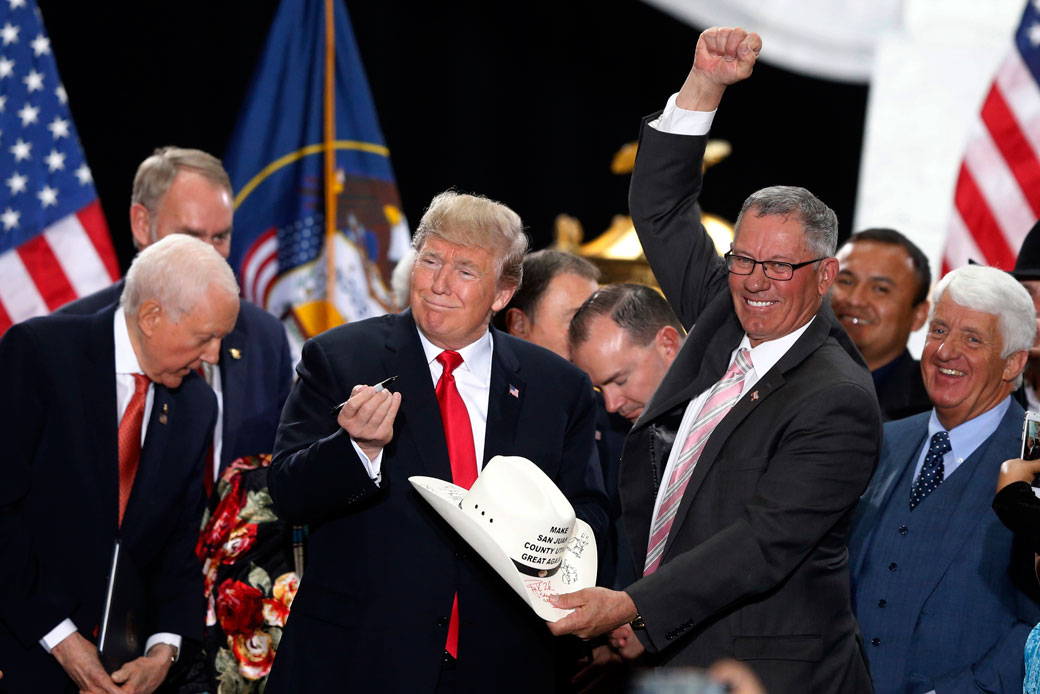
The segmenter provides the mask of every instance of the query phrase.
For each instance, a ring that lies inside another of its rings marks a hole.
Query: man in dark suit
[[[620,593],[596,588],[561,596],[557,604],[578,610],[549,628],[586,637],[612,630],[611,641],[628,657],[644,656],[651,665],[706,667],[719,658],[746,660],[770,692],[870,692],[870,684],[850,605],[845,543],[849,513],[867,484],[876,462],[880,430],[877,404],[866,366],[823,298],[839,270],[834,256],[838,223],[833,212],[804,188],[776,187],[754,192],[742,206],[730,252],[720,259],[701,223],[697,204],[707,126],[726,86],[749,76],[762,41],[741,29],[713,29],[701,34],[690,76],[660,119],[652,116],[643,126],[629,204],[644,249],[662,289],[685,326],[693,326],[673,364],[631,431],[623,457],[620,483],[625,524],[642,577]]]
[[[1019,544],[990,508],[1002,462],[1020,455],[1023,410],[1009,395],[1018,386],[1036,330],[1034,306],[1027,292],[1009,275],[992,267],[970,266],[950,272],[937,285],[921,362],[925,385],[935,409],[928,413],[885,424],[882,452],[877,472],[854,513],[849,545],[855,611],[865,640],[875,692],[881,694],[938,692],[1022,692],[1023,650],[1027,635],[1040,618],[1031,549]]]
[[[252,303],[242,300],[237,323],[223,341],[217,370],[204,366],[206,380],[218,395],[218,426],[213,441],[214,460],[209,475],[213,482],[232,460],[242,456],[271,452],[282,407],[290,389],[292,368],[290,352],[285,332],[277,319]],[[218,159],[200,150],[165,146],[143,161],[135,174],[130,211],[131,229],[136,247],[142,249],[172,233],[188,234],[209,243],[226,259],[229,255],[233,213],[233,198],[230,180]],[[58,312],[78,314],[92,313],[117,302],[124,288],[122,281],[67,305]]]
[[[362,691],[525,691],[552,688],[554,642],[540,619],[428,506],[406,480],[413,475],[428,475],[462,484],[496,454],[522,455],[544,470],[601,538],[606,528],[606,502],[594,446],[594,403],[592,385],[581,371],[548,350],[487,327],[493,311],[502,310],[519,284],[526,241],[519,216],[508,208],[485,198],[448,192],[433,198],[413,241],[418,254],[412,275],[409,311],[341,326],[305,343],[297,382],[285,407],[268,481],[276,511],[288,522],[310,524],[309,563],[278,650],[266,692],[323,692],[336,680]],[[391,391],[370,386],[397,375]]]
[[[203,500],[200,472],[216,410],[213,394],[192,371],[204,362],[216,363],[222,337],[232,329],[238,312],[238,288],[230,268],[210,246],[179,235],[157,244],[137,256],[129,271],[121,304],[87,316],[52,315],[13,326],[0,341],[0,361],[4,385],[0,389],[0,437],[5,443],[0,490],[0,621],[0,660],[5,668],[0,692],[122,692],[117,683],[145,693],[153,691],[165,677],[184,636],[200,638],[204,612],[200,568],[194,552]],[[121,541],[120,561],[132,561],[142,574],[148,601],[142,627],[146,654],[108,675],[101,666],[94,643],[106,594],[106,579],[116,538]]]
[[[923,326],[928,313],[929,303],[927,298],[931,280],[927,258],[919,248],[902,234],[892,229],[876,228],[854,233],[838,251],[839,273],[831,291],[830,299],[833,310],[862,354],[871,371],[884,421],[898,419],[932,409],[924,386],[919,362],[913,359],[906,347],[910,334]]]

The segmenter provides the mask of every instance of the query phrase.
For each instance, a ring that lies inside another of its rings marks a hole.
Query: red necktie
[[[443,365],[443,371],[436,387],[436,393],[440,407],[451,467],[453,483],[466,489],[470,488],[477,476],[476,460],[472,430],[467,410],[456,385],[453,372],[463,361],[461,356],[458,352],[447,350],[436,356],[437,361]],[[458,599],[456,594],[454,598],[451,617],[445,647],[446,651],[453,657],[457,657],[458,637]]]
[[[150,381],[144,374],[133,374],[135,381],[135,390],[119,424],[118,435],[119,483],[119,524],[121,525],[136,473],[141,451],[141,435],[147,391]]]

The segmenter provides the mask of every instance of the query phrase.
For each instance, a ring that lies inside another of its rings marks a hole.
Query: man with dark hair
[[[523,262],[523,282],[506,307],[495,315],[495,325],[509,334],[545,347],[565,358],[569,358],[566,336],[571,318],[588,296],[597,289],[601,274],[598,268],[586,259],[571,253],[550,249],[544,249],[526,255]]]
[[[1029,294],[1039,314],[1040,312],[1040,222],[1036,222],[1028,233],[1020,249],[1015,266],[1011,273],[1013,277],[1019,281]],[[1029,350],[1029,356],[1024,373],[1022,386],[1015,392],[1016,400],[1027,410],[1040,411],[1040,343],[1040,337]]]
[[[707,132],[725,88],[750,76],[762,41],[740,28],[714,28],[701,33],[687,80],[662,113],[645,119],[631,185],[630,208],[645,254],[671,306],[690,332],[664,379],[636,422],[626,442],[620,482],[625,527],[642,577],[622,591],[593,588],[559,596],[558,606],[576,611],[548,628],[589,638],[609,631],[612,644],[626,657],[645,657],[651,665],[706,667],[720,658],[745,659],[770,693],[858,694],[870,692],[870,681],[851,608],[846,543],[849,513],[867,485],[876,462],[881,431],[877,403],[864,361],[824,299],[837,273],[837,215],[806,189],[776,185],[751,194],[737,219],[731,250],[720,258],[702,224],[698,205]]]
[[[597,290],[581,307],[572,320],[568,333],[568,340],[573,362],[589,374],[593,382],[603,393],[607,410],[634,421],[639,417],[678,352],[685,334],[685,330],[663,296],[652,288],[637,284],[612,284]]]
[[[902,234],[892,229],[876,228],[854,233],[837,253],[839,272],[831,291],[831,304],[835,313],[862,354],[871,371],[884,421],[898,419],[931,409],[931,403],[925,390],[919,362],[913,359],[906,347],[910,333],[920,328],[926,319],[929,307],[927,298],[931,279],[927,258],[917,246]]]

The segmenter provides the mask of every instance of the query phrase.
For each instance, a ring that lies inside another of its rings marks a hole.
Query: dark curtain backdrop
[[[347,0],[347,4],[409,220],[415,225],[430,197],[448,187],[479,192],[507,203],[521,213],[536,249],[551,243],[553,218],[562,211],[580,218],[590,239],[607,227],[613,215],[627,211],[627,177],[609,173],[610,158],[621,145],[636,138],[641,117],[659,109],[681,84],[691,62],[698,31],[636,0],[503,3],[461,2],[425,3],[397,0]],[[124,270],[132,256],[127,215],[132,178],[138,163],[158,145],[196,146],[222,156],[277,5],[277,0],[195,0],[100,3],[38,0],[86,153]],[[711,135],[732,141],[733,156],[709,172],[702,200],[705,208],[733,220],[748,192],[772,184],[804,185],[837,211],[843,238],[851,229],[867,93],[867,88],[809,79],[761,63],[751,81],[728,91]]]

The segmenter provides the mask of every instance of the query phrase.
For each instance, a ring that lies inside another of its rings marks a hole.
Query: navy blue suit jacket
[[[436,688],[454,594],[458,593],[460,617],[458,674],[460,691],[528,691],[551,688],[553,640],[544,622],[446,525],[406,480],[417,474],[451,480],[450,464],[434,385],[411,311],[337,327],[305,343],[297,382],[284,410],[268,481],[276,512],[289,522],[310,524],[308,565],[281,642],[267,689],[268,694],[324,692],[333,681],[367,692],[430,692]],[[494,347],[483,460],[499,455],[524,455],[544,470],[601,538],[607,525],[606,501],[594,445],[594,393],[587,376],[552,352],[492,329]],[[329,408],[347,399],[355,384],[372,384],[394,375],[399,376],[392,389],[403,394],[392,441],[383,449],[381,484],[377,486]]]
[[[219,361],[223,406],[222,445],[220,465],[222,470],[232,461],[241,456],[272,452],[281,411],[291,386],[292,362],[285,332],[278,320],[264,310],[245,300],[240,300],[240,309],[234,329],[222,341]],[[121,280],[108,287],[59,308],[58,313],[89,314],[119,302],[125,282]]]
[[[962,465],[979,460],[942,537],[923,538],[932,557],[928,573],[915,579],[916,590],[910,597],[913,608],[886,617],[898,618],[906,641],[894,645],[906,662],[902,672],[882,672],[870,668],[877,692],[979,692],[1022,692],[1024,643],[1029,632],[1040,619],[1031,550],[1025,545],[1013,545],[1013,533],[1005,528],[991,508],[1000,464],[1005,460],[1019,456],[1023,409],[1013,401],[996,431]],[[908,467],[914,467],[925,442],[930,412],[884,424],[884,439],[878,469],[855,511],[849,543],[854,594],[870,589],[861,582],[866,561],[870,561],[869,547],[879,519],[888,503],[908,504],[908,498],[892,494]]]
[[[118,526],[118,486],[117,419],[112,308],[90,316],[48,316],[12,326],[0,342],[0,439],[6,448],[0,459],[0,633],[0,661],[4,675],[0,692],[62,692],[75,687],[54,659],[37,641],[66,618],[71,618],[83,636],[90,638],[100,619],[114,540],[120,534],[125,549],[143,572],[152,600],[144,634],[168,632],[201,639],[204,613],[200,567],[194,553],[203,506],[201,469],[217,406],[211,390],[193,373],[174,391],[157,384],[144,446],[121,530]]]

